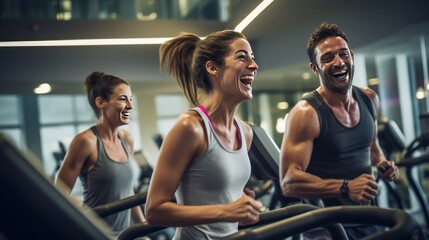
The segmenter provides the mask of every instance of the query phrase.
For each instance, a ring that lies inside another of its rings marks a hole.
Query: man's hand
[[[386,181],[393,181],[398,179],[399,177],[399,171],[397,167],[393,161],[389,161],[385,160],[381,162],[377,167],[378,170],[381,178]]]
[[[375,199],[375,198],[378,194],[378,185],[375,180],[373,176],[368,174],[363,174],[358,177],[352,180],[349,180],[349,193],[348,195],[350,199],[356,202],[362,203],[366,204]]]

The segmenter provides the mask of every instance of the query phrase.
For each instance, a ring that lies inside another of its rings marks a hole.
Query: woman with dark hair
[[[114,76],[105,74],[101,72],[94,72],[87,77],[85,82],[89,104],[92,108],[98,120],[95,125],[75,136],[70,145],[64,160],[59,170],[55,184],[60,180],[70,192],[73,188],[78,175],[82,183],[84,199],[83,203],[90,207],[94,207],[128,197],[134,194],[132,180],[132,171],[130,163],[133,152],[133,139],[131,133],[118,127],[129,123],[132,109],[132,95],[130,86],[126,81]],[[145,220],[141,209],[139,205],[130,210],[126,210],[103,218],[111,227],[115,235],[135,222],[140,222]]]
[[[146,216],[149,224],[176,227],[175,239],[215,239],[237,232],[239,224],[250,224],[258,221],[261,204],[254,199],[251,192],[244,187],[252,174],[248,153],[253,137],[251,128],[236,116],[236,112],[241,102],[252,98],[252,85],[258,68],[250,45],[243,34],[230,30],[225,30],[212,33],[203,39],[188,33],[180,35],[162,44],[160,48],[160,65],[169,71],[177,80],[187,98],[195,107],[183,113],[167,135],[162,144],[158,160],[151,179],[146,206]]]

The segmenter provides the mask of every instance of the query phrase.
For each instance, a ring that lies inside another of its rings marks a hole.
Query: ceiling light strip
[[[63,40],[52,40],[30,41],[16,41],[0,42],[0,47],[33,47],[54,46],[89,46],[112,45],[143,45],[156,44],[160,44],[170,39],[171,38],[123,38],[121,39],[85,39]]]
[[[274,1],[272,0],[263,0],[249,15],[245,18],[235,27],[235,31],[242,32],[258,15],[267,7]]]

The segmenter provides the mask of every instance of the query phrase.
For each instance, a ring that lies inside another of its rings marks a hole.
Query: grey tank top
[[[241,197],[244,188],[250,177],[251,171],[250,161],[248,155],[246,142],[242,127],[239,121],[234,120],[237,124],[241,140],[241,148],[237,150],[231,151],[224,147],[214,132],[209,119],[199,108],[192,108],[200,115],[204,122],[208,138],[208,147],[206,151],[200,159],[196,161],[187,168],[182,178],[176,193],[176,199],[178,204],[189,205],[202,205],[225,204],[231,203]],[[220,223],[205,224],[187,227],[177,227],[173,240],[212,239],[218,239],[236,232],[238,229],[238,222],[218,222]]]
[[[130,162],[130,154],[126,143],[121,134],[117,134],[122,143],[123,148],[128,157],[128,161],[124,162],[119,162],[115,161],[108,156],[106,152],[100,135],[95,126],[94,125],[91,129],[97,137],[98,157],[96,162],[92,170],[86,173],[81,173],[79,177],[82,183],[83,189],[84,203],[91,208],[103,204],[111,202],[131,196],[133,194],[132,183],[133,177]],[[131,214],[130,210],[126,210],[106,217],[103,219],[112,227],[113,234],[117,235],[124,229],[131,225]]]

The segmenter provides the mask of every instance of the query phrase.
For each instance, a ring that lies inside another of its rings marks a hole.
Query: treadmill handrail
[[[168,227],[160,226],[153,226],[146,222],[141,222],[133,225],[125,229],[120,233],[116,239],[117,240],[129,240],[134,239],[145,236],[152,233],[160,231],[167,228]]]
[[[398,209],[387,209],[370,206],[340,206],[336,207],[328,207],[315,210],[257,228],[248,229],[240,231],[223,239],[226,240],[239,240],[250,239],[254,240],[271,239],[276,239],[285,238],[318,227],[333,223],[355,223],[379,225],[389,227],[389,230],[363,238],[365,240],[380,240],[384,239],[395,240],[407,239],[414,234],[417,229],[421,230],[417,222],[407,213]]]
[[[397,163],[395,164],[399,167],[410,167],[416,165],[423,164],[421,163],[429,162],[429,153],[426,153],[420,156],[414,157],[407,157],[403,159]]]
[[[266,212],[260,214],[259,221],[252,225],[247,225],[242,228],[245,229],[252,228],[272,223],[296,216],[300,214],[315,210],[320,209],[319,207],[309,204],[296,204],[293,205],[277,209]],[[349,240],[342,225],[338,223],[327,224],[326,227],[331,235],[333,239],[340,240]]]
[[[109,203],[108,203],[101,205],[95,207],[90,210],[91,211],[95,213],[99,216],[101,217],[105,217],[110,215],[116,213],[132,208],[136,206],[145,204],[147,197],[147,191],[143,191],[143,192],[135,194],[135,195],[122,199]]]
[[[313,205],[307,204],[297,204],[282,208],[273,210],[266,212],[261,213],[259,219],[260,219],[257,223],[250,225],[242,226],[241,229],[247,229],[257,227],[265,224],[269,224],[301,214],[307,212],[315,210],[320,208]],[[134,225],[122,231],[119,235],[117,239],[120,240],[128,240],[133,239],[147,235],[166,228],[167,227],[149,225],[146,221],[142,223],[134,224]],[[337,223],[333,223],[326,226],[329,231],[333,237],[333,239],[340,240],[348,240],[347,236],[341,224]]]

